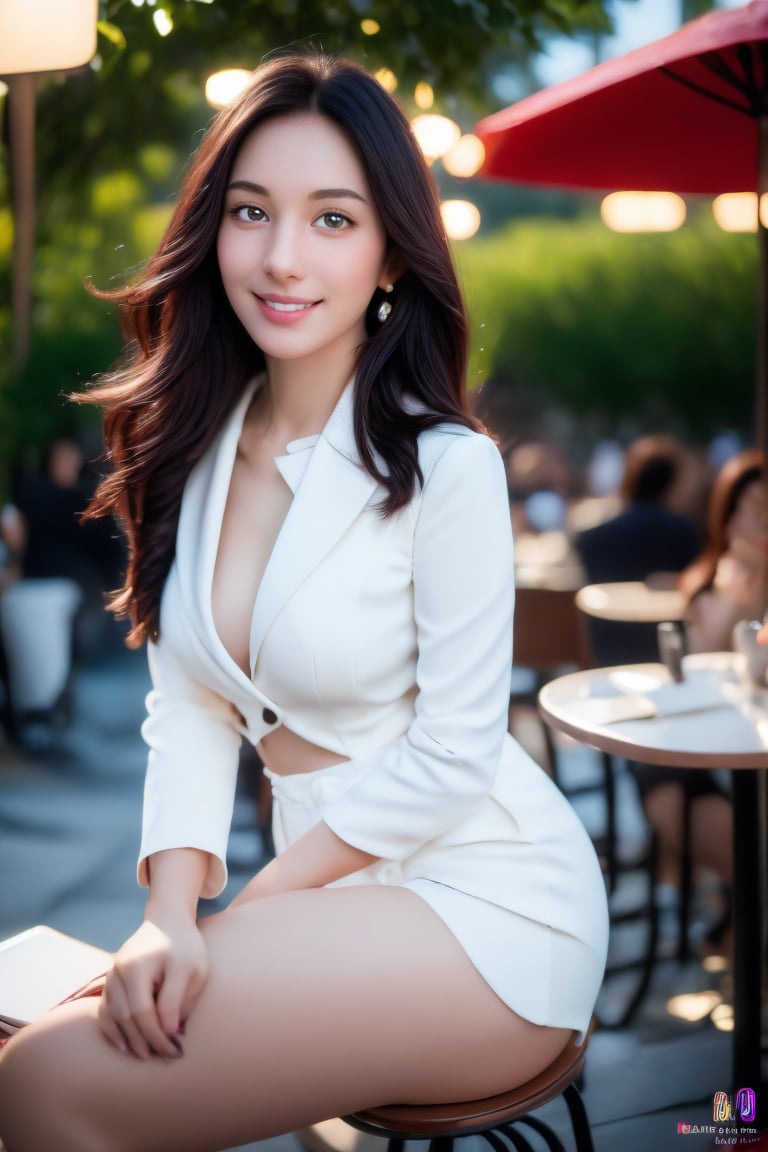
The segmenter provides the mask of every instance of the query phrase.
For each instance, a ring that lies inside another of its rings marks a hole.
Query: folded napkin
[[[578,710],[582,717],[592,723],[601,725],[641,719],[662,718],[731,706],[731,702],[723,690],[723,675],[709,670],[690,670],[683,682],[664,681],[650,674],[619,671],[607,673],[605,679],[593,685],[592,694],[579,701]]]

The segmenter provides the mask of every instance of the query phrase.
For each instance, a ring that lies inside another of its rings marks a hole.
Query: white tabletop
[[[685,597],[675,589],[663,589],[650,587],[642,581],[623,582],[588,584],[578,590],[576,598],[577,605],[586,615],[618,622],[657,623],[667,621],[683,620],[685,613]]]
[[[595,748],[645,763],[692,768],[768,768],[768,689],[757,690],[744,683],[742,657],[732,653],[707,653],[684,657],[685,681],[675,685],[662,664],[646,664],[594,669],[563,676],[549,682],[539,693],[539,704],[544,720],[553,727]]]

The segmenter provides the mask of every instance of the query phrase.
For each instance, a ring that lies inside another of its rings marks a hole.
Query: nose
[[[304,257],[302,237],[303,229],[299,222],[285,218],[274,223],[270,229],[269,240],[264,259],[264,271],[276,281],[297,280],[304,277]]]

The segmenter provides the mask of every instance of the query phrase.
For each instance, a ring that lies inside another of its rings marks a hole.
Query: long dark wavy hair
[[[190,471],[209,445],[249,379],[264,367],[264,355],[247,334],[226,299],[217,263],[216,240],[232,165],[245,138],[265,120],[310,111],[324,115],[344,132],[361,160],[391,253],[396,253],[402,270],[391,297],[392,313],[384,325],[375,318],[382,296],[377,289],[366,313],[367,338],[358,351],[354,403],[354,429],[361,462],[387,490],[381,513],[389,515],[408,502],[418,478],[417,437],[422,430],[445,420],[474,427],[465,398],[467,319],[431,176],[401,108],[377,81],[354,63],[317,54],[292,53],[275,57],[258,68],[243,93],[213,121],[191,161],[172,219],[156,253],[134,285],[95,294],[119,303],[125,344],[121,360],[76,400],[101,405],[110,469],[87,512],[88,516],[118,515],[127,534],[128,562],[124,586],[111,596],[109,608],[131,624],[125,643],[134,648],[158,634],[160,597],[173,557],[182,492]],[[409,412],[405,395],[420,399],[425,411]]]
[[[711,489],[708,502],[706,543],[700,555],[679,575],[678,584],[689,602],[700,593],[713,586],[719,559],[728,548],[728,526],[736,511],[744,491],[764,474],[762,453],[755,449],[745,449],[728,459],[718,472]]]

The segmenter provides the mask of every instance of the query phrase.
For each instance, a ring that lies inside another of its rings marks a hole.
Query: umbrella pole
[[[761,113],[758,119],[758,287],[757,332],[755,411],[756,429],[756,444],[768,460],[768,230],[762,220],[763,213],[761,209],[764,202],[768,208],[768,199],[762,200],[768,192],[768,113]]]

